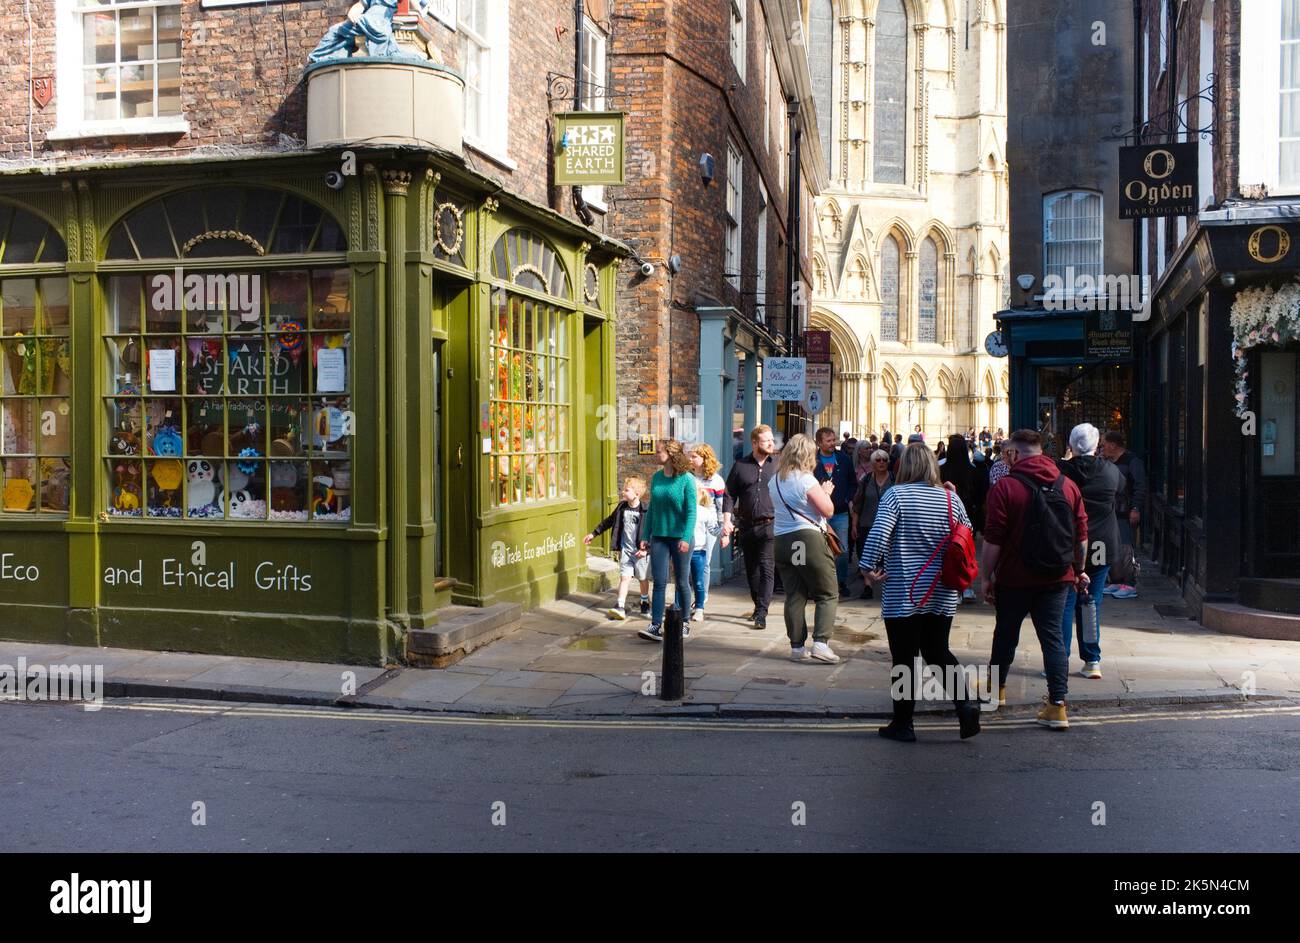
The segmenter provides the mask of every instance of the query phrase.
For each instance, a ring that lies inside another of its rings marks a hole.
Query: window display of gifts
[[[34,490],[30,481],[25,478],[10,478],[5,481],[1,501],[5,511],[13,512],[28,511],[32,509],[32,502],[34,495]]]
[[[182,461],[173,458],[150,462],[150,477],[153,482],[149,496],[148,516],[181,518],[181,510],[179,506],[179,494],[185,474]]]
[[[218,493],[216,485],[216,467],[211,463],[202,459],[192,459],[187,464],[188,485],[187,490],[187,516],[192,518],[215,517],[222,517],[224,512],[218,500]]]
[[[41,506],[44,511],[66,512],[69,508],[71,481],[71,464],[67,458],[41,458]]]
[[[301,478],[297,464],[292,462],[272,461],[270,465],[270,519],[275,520],[299,521],[308,519],[303,493]]]

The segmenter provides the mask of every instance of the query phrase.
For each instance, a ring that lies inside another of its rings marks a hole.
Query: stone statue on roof
[[[372,58],[418,58],[402,50],[394,37],[393,22],[399,0],[357,0],[349,9],[345,20],[329,29],[309,56],[310,63],[347,58],[353,56],[353,40],[365,39],[365,55]],[[429,0],[415,0],[414,5],[421,14]]]

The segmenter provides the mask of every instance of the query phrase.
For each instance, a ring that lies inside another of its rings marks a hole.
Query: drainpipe
[[[584,0],[574,0],[575,66],[573,107],[575,111],[583,110],[582,81],[584,61]],[[584,199],[581,185],[574,185],[572,189],[572,200],[575,212],[584,225],[592,226],[594,218]]]
[[[793,99],[788,102],[790,145],[787,201],[786,254],[787,288],[786,308],[787,320],[787,344],[790,356],[797,356],[799,352],[799,314],[795,301],[795,288],[797,279],[801,238],[800,201],[801,159],[800,154],[801,132],[798,99]],[[793,435],[795,419],[792,409],[787,404],[786,421],[786,439]],[[802,422],[802,404],[798,404],[798,411]]]

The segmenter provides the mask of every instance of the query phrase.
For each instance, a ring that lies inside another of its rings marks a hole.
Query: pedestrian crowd
[[[837,664],[830,642],[840,600],[849,597],[853,569],[862,577],[861,599],[879,598],[892,662],[893,719],[879,733],[891,740],[914,741],[914,705],[938,676],[945,699],[953,701],[962,738],[979,733],[979,695],[1005,703],[1006,682],[1026,617],[1031,621],[1041,650],[1049,694],[1036,720],[1053,729],[1066,729],[1070,650],[1076,632],[1084,679],[1101,679],[1101,604],[1103,596],[1136,597],[1135,533],[1147,495],[1144,467],[1117,430],[1103,433],[1087,422],[1073,428],[1063,460],[1044,453],[1044,435],[1033,430],[955,433],[931,449],[919,427],[906,438],[885,428],[860,440],[827,428],[793,436],[778,448],[772,428],[761,424],[751,431],[747,454],[737,444],[727,479],[711,446],[660,440],[652,478],[628,477],[618,505],[583,541],[590,542],[609,530],[620,573],[617,601],[607,612],[611,619],[626,620],[631,583],[638,581],[640,613],[649,617],[640,637],[662,642],[671,569],[674,607],[682,618],[683,639],[690,639],[691,623],[704,623],[715,548],[731,546],[741,555],[753,608],[743,617],[756,630],[765,630],[774,593],[784,593],[782,614],[793,660]],[[977,601],[976,584],[996,615],[986,676],[961,665],[948,646],[957,608]],[[805,611],[814,605],[811,640]],[[975,534],[983,549],[976,561]]]

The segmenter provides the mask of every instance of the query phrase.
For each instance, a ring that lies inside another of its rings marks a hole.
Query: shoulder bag
[[[780,484],[780,476],[776,475],[776,482],[778,494],[787,509],[792,515],[796,515],[813,524],[822,534],[833,557],[837,557],[845,552],[835,532],[826,526],[824,522],[820,524],[800,512],[794,511],[784,497]]]
[[[939,584],[951,590],[963,591],[972,585],[978,573],[973,532],[971,528],[957,521],[953,513],[952,492],[945,488],[950,530],[949,534],[932,553],[915,577],[909,589],[909,599],[914,607],[919,609],[924,607]],[[921,601],[917,602],[914,595],[917,582],[941,553],[942,558],[940,567]]]

